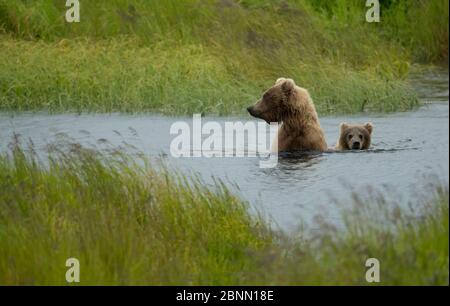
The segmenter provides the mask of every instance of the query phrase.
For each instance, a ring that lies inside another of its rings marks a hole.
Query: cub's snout
[[[355,150],[359,150],[361,148],[360,143],[361,142],[354,142],[352,145],[352,149]]]

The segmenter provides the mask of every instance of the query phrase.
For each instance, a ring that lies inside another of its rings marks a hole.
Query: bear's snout
[[[247,107],[247,110],[251,116],[256,117],[258,117],[255,110],[254,105]]]
[[[352,146],[352,149],[355,150],[359,150],[361,146],[360,147],[360,142],[354,142]]]

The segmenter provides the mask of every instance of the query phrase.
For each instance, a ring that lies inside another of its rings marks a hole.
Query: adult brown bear
[[[275,85],[266,91],[261,99],[252,106],[247,108],[248,112],[253,116],[264,120],[268,123],[273,122],[283,123],[278,132],[277,138],[273,143],[272,151],[280,152],[285,151],[327,151],[327,146],[323,131],[322,131],[315,107],[311,98],[307,90],[296,85],[292,79],[280,78],[276,81]]]

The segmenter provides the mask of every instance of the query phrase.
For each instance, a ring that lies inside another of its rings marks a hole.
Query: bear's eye
[[[354,135],[350,134],[348,136],[349,139],[353,138],[353,136]]]
[[[363,138],[363,135],[359,135],[359,137],[362,141]]]

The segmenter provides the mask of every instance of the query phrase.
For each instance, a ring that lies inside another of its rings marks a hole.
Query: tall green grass
[[[392,38],[401,42],[407,48],[411,50],[413,58],[420,62],[425,63],[433,62],[448,65],[449,45],[449,1],[428,1],[424,0],[406,1],[392,1],[392,9],[387,10],[386,17],[385,32]]]
[[[366,111],[385,111],[406,110],[416,105],[417,99],[403,81],[392,81],[375,77],[369,72],[349,70],[344,65],[332,66],[318,62],[314,65],[306,63],[280,69],[278,73],[267,72],[249,62],[240,66],[240,61],[231,57],[224,61],[222,57],[202,45],[184,45],[173,48],[162,45],[147,47],[136,47],[136,41],[125,38],[98,42],[82,40],[69,41],[65,40],[57,43],[29,42],[10,40],[0,41],[3,56],[0,62],[0,105],[3,110],[31,110],[46,109],[52,111],[120,111],[129,112],[152,111],[168,114],[188,114],[197,113],[220,114],[244,114],[247,106],[255,102],[263,90],[273,85],[276,75],[291,75],[298,74],[297,83],[309,89],[314,96],[317,109],[322,113],[348,113]]]
[[[146,1],[113,0],[105,2],[81,1],[81,22],[77,24],[66,23],[64,17],[66,7],[59,1],[0,1],[0,39],[2,54],[0,58],[0,110],[29,110],[46,109],[52,111],[157,111],[170,114],[183,114],[197,112],[220,114],[244,114],[245,107],[256,100],[264,89],[272,85],[276,77],[287,76],[294,78],[298,84],[310,90],[321,114],[369,111],[392,111],[408,109],[417,105],[417,99],[408,87],[406,76],[414,59],[438,60],[445,52],[439,49],[448,30],[448,18],[434,21],[436,12],[446,4],[441,0],[432,5],[420,2],[426,9],[406,8],[397,2],[389,7],[381,24],[368,24],[364,19],[366,7],[361,1],[315,2],[305,0],[277,1],[190,0]],[[404,39],[416,29],[406,20],[422,13],[421,17],[427,21],[434,36],[424,35],[412,41]],[[396,15],[405,10],[404,21],[396,21]],[[418,45],[423,45],[421,55],[414,55]]]
[[[20,0],[14,1],[0,0],[0,24],[4,32],[10,33],[19,38],[32,39],[58,40],[64,38],[84,37],[105,38],[124,34],[136,36],[146,43],[170,39],[187,43],[206,42],[220,44],[228,43],[242,45],[242,38],[246,37],[257,45],[261,44],[263,48],[269,47],[276,48],[276,44],[289,46],[293,41],[288,38],[309,43],[295,46],[301,51],[310,50],[314,56],[317,47],[322,47],[324,52],[338,52],[346,54],[367,56],[367,47],[376,47],[370,51],[383,52],[381,47],[376,48],[381,41],[384,47],[389,46],[388,40],[393,43],[400,42],[418,59],[426,61],[448,60],[448,1],[442,0],[429,1],[425,0],[381,0],[381,23],[368,25],[365,21],[366,6],[364,1],[356,0],[196,0],[171,1],[141,0],[81,1],[81,24],[67,24],[64,18],[66,8],[63,1],[42,0],[32,1]],[[350,42],[350,48],[341,48]],[[325,50],[332,46],[336,50]]]
[[[376,31],[384,41],[388,41],[395,45],[400,44],[408,54],[412,61],[424,63],[448,64],[449,11],[449,2],[442,0],[429,1],[427,0],[380,0],[380,12],[381,16],[380,23],[376,23],[369,25],[373,31]],[[365,1],[355,0],[308,0],[314,9],[326,16],[335,23],[337,27],[344,25],[351,32],[353,27],[360,26],[365,17],[365,13],[368,8],[364,5]],[[372,39],[369,35],[366,39]]]
[[[47,159],[40,159],[31,151],[24,150],[15,143],[10,152],[0,155],[0,281],[1,285],[65,285],[66,259],[74,257],[80,260],[81,285],[103,284],[202,285],[245,285],[250,284],[281,285],[330,284],[367,285],[365,261],[373,256],[381,262],[381,285],[448,285],[449,235],[448,187],[435,187],[435,192],[413,214],[379,198],[367,204],[356,198],[354,208],[343,213],[345,227],[338,229],[325,223],[312,235],[290,235],[274,231],[264,219],[249,212],[247,203],[232,195],[220,181],[214,186],[205,188],[200,180],[188,180],[182,176],[172,174],[145,159],[135,160],[119,152],[111,155],[73,145],[67,150],[52,151]]]

